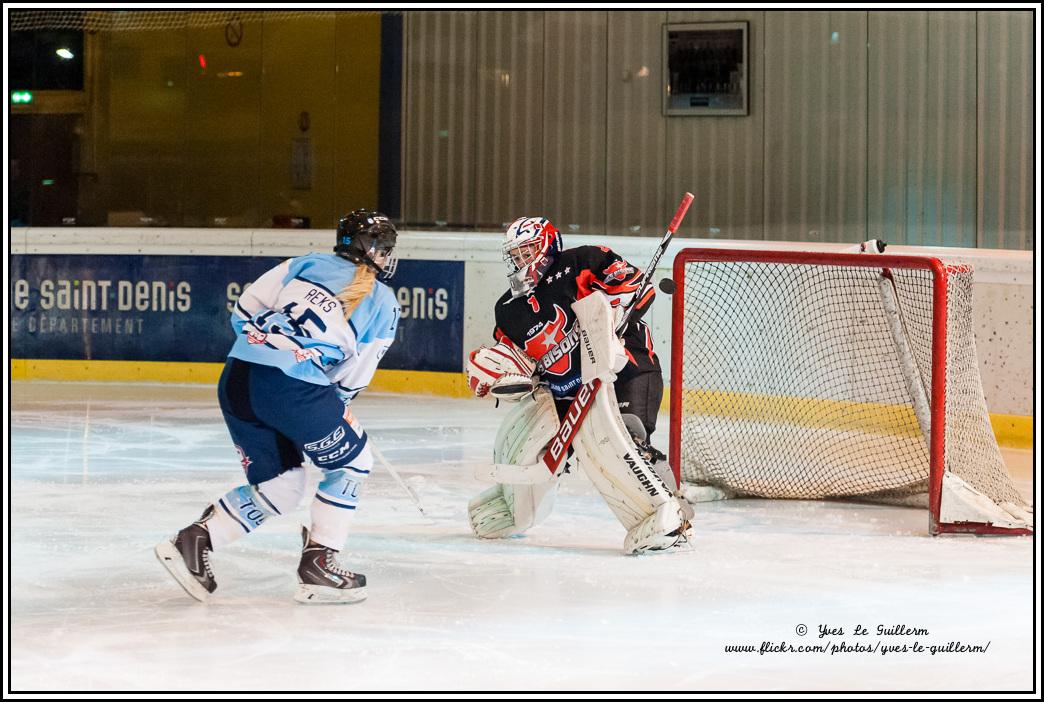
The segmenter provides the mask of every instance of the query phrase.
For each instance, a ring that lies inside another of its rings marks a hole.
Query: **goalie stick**
[[[581,386],[561,423],[559,430],[549,444],[541,459],[553,477],[558,475],[564,458],[571,443],[588,412],[601,386],[601,378],[597,378]],[[681,201],[643,276],[637,292],[625,310],[620,323],[616,329],[617,336],[624,330],[637,304],[652,278],[655,268],[685,216],[694,198],[692,193],[686,192]],[[544,370],[543,363],[538,363],[538,369]],[[568,341],[572,335],[568,334],[563,342]]]

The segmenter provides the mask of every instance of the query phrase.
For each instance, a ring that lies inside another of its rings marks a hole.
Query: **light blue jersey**
[[[277,367],[290,377],[321,385],[334,384],[346,404],[369,384],[380,360],[394,339],[401,309],[391,289],[376,281],[372,290],[358,305],[348,320],[344,319],[342,307],[336,296],[354,277],[357,265],[332,254],[313,253],[285,261],[264,274],[243,291],[233,310],[231,321],[237,337],[229,356],[253,363]]]

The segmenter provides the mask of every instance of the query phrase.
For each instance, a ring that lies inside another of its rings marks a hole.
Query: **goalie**
[[[551,473],[541,460],[546,451],[562,451],[560,426],[570,424],[572,462],[587,474],[627,531],[623,549],[629,553],[660,551],[686,546],[691,537],[691,506],[675,495],[677,484],[663,454],[650,444],[663,391],[660,363],[653,349],[650,329],[640,319],[655,295],[649,287],[637,301],[643,273],[605,246],[583,246],[563,251],[561,236],[548,219],[529,217],[515,220],[505,233],[504,252],[510,290],[495,303],[495,346],[478,348],[470,354],[468,366],[469,385],[475,394],[519,403],[501,424],[494,449],[494,463],[483,476],[498,483],[469,502],[469,517],[473,531],[482,538],[499,538],[522,533],[545,518],[551,510],[563,469]],[[577,411],[576,396],[594,392],[586,416]],[[616,328],[622,311],[632,304],[635,308],[618,338]]]

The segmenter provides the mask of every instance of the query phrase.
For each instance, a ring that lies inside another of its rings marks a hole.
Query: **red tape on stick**
[[[694,199],[694,195],[692,193],[686,192],[681,201],[674,217],[671,221],[668,227],[668,230],[672,235],[677,229]]]

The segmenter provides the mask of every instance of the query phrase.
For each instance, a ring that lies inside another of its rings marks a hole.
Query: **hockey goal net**
[[[948,265],[932,257],[686,248],[674,260],[670,460],[677,477],[706,496],[811,499],[841,498],[927,506],[930,533],[955,532],[1027,534],[1033,530],[1032,508],[1022,499],[1009,477],[991,427],[979,375],[972,321],[972,269],[965,265]]]

